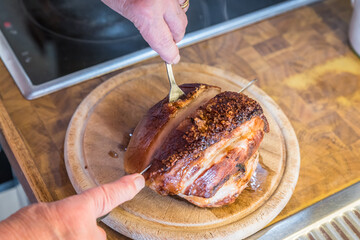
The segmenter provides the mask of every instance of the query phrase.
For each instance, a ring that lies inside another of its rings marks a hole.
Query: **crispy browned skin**
[[[245,95],[232,92],[225,92],[219,94],[197,110],[193,115],[188,117],[171,132],[166,140],[157,150],[153,156],[153,164],[148,173],[148,185],[156,191],[162,194],[180,194],[186,196],[189,201],[190,196],[205,198],[212,198],[220,188],[235,175],[248,176],[247,172],[253,171],[253,169],[244,169],[247,162],[256,152],[263,138],[264,134],[269,129],[267,121],[259,104]],[[197,201],[192,203],[203,206],[212,206],[230,203],[235,200],[239,192],[217,202],[205,205]],[[206,153],[214,151],[214,147],[216,152],[224,151],[223,156],[216,160],[212,159]],[[235,181],[242,182],[246,185],[247,181],[238,177]],[[236,145],[240,140],[245,147]],[[229,144],[230,140],[235,142]],[[196,176],[201,171],[200,175]]]

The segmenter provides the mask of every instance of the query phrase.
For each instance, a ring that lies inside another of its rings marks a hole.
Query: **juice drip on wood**
[[[262,190],[263,188],[262,183],[265,182],[266,179],[268,175],[268,171],[264,168],[263,168],[261,164],[259,163],[248,184],[247,190],[252,191]]]
[[[263,163],[263,160],[261,156],[259,156],[259,162],[256,169],[251,178],[246,189],[247,190],[254,192],[266,188],[267,185],[266,182],[267,177],[272,176],[274,173],[274,171],[273,171]]]
[[[248,184],[248,185],[247,189],[251,191],[255,191],[261,187],[260,183],[257,178],[257,171],[255,171],[250,180]]]
[[[220,218],[225,217],[237,212],[244,211],[250,206],[257,203],[261,204],[261,200],[266,193],[269,189],[271,184],[271,180],[276,174],[275,172],[265,165],[262,159],[261,154],[259,157],[259,162],[253,176],[248,184],[248,187],[244,189],[234,203],[218,208],[213,208],[207,209],[210,211],[216,216]]]
[[[130,129],[129,133],[127,135],[126,133],[124,137],[123,138],[123,142],[118,144],[118,149],[121,151],[126,151],[127,149],[127,147],[133,134],[134,129]]]
[[[127,149],[127,145],[123,144],[120,143],[118,146],[119,150],[122,151],[126,151]]]
[[[118,158],[119,157],[118,153],[115,153],[117,152],[110,150],[112,151],[109,151],[108,155],[112,157],[113,158]]]

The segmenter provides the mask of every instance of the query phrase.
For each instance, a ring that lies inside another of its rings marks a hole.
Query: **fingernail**
[[[177,64],[180,60],[180,55],[177,55],[175,59],[173,60],[173,64]]]
[[[139,192],[145,185],[145,180],[143,176],[140,175],[136,177],[134,181],[137,189]]]

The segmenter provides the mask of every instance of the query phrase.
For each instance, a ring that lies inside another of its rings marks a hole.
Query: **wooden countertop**
[[[275,221],[282,219],[301,210],[310,205],[360,180],[360,58],[352,52],[348,44],[347,32],[352,10],[350,1],[338,0],[329,0],[295,10],[224,35],[181,49],[182,62],[194,62],[218,67],[235,73],[248,79],[259,78],[258,85],[276,101],[291,121],[298,137],[301,153],[301,169],[298,183],[291,200]],[[63,148],[65,133],[70,119],[76,108],[85,96],[98,85],[112,76],[129,68],[97,78],[29,102],[23,98],[4,65],[0,61],[0,142],[5,149],[10,161],[32,201],[53,201],[75,194],[66,172],[63,156]],[[110,239],[124,238],[105,226],[104,226]],[[158,57],[131,67],[161,61]]]

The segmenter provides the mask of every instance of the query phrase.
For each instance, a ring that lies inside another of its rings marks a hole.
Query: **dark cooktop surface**
[[[132,23],[106,6],[99,0],[89,0],[85,1],[73,0],[64,0],[60,1],[50,0],[1,0],[0,5],[0,12],[1,30],[16,56],[33,84],[37,85],[77,71],[148,47]],[[192,32],[265,7],[285,0],[248,1],[240,0],[193,0],[187,14],[189,22],[187,33]]]
[[[24,96],[29,99],[33,99],[89,79],[152,57],[156,55],[149,47],[132,23],[106,6],[99,0],[0,0],[0,56]],[[178,45],[182,47],[238,28],[319,0],[191,0],[189,9],[187,13],[189,23],[185,37]]]

